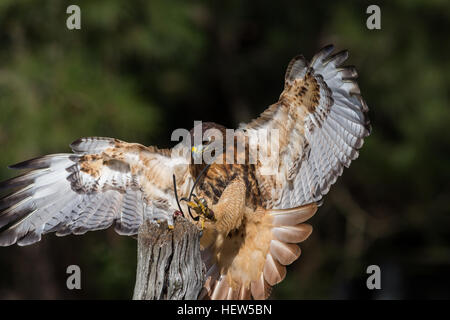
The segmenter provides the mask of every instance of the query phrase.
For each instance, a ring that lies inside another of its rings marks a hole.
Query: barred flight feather
[[[173,212],[176,208],[170,179],[162,180],[152,172],[163,173],[170,177],[177,170],[181,188],[185,193],[180,196],[186,196],[186,185],[192,183],[188,173],[187,162],[184,169],[179,167],[183,162],[179,159],[170,157],[170,152],[152,147],[148,148],[137,144],[131,144],[110,138],[93,137],[79,139],[70,145],[75,154],[53,154],[29,160],[10,166],[15,169],[31,169],[19,176],[0,183],[0,189],[15,189],[15,191],[0,200],[0,245],[5,246],[13,244],[28,245],[40,240],[43,233],[56,232],[58,236],[70,234],[83,234],[88,231],[104,229],[114,224],[117,233],[127,235],[136,234],[145,217],[152,219],[154,211],[159,213],[158,220],[166,220],[172,224]],[[160,206],[153,211],[152,206]],[[151,162],[152,168],[146,167]]]
[[[241,125],[242,130],[280,130],[280,152],[282,160],[279,164],[273,163],[271,167],[278,168],[275,178],[266,176],[260,171],[258,175],[258,182],[267,189],[271,183],[271,198],[268,202],[269,207],[278,208],[290,208],[318,201],[329,191],[330,187],[342,173],[344,167],[348,167],[353,159],[357,158],[365,138],[370,132],[370,126],[367,114],[368,108],[360,94],[360,90],[356,82],[357,72],[353,66],[347,67],[340,66],[348,59],[348,51],[343,51],[332,55],[333,46],[327,46],[314,56],[310,64],[301,56],[294,58],[288,66],[285,78],[285,88],[278,103],[274,104],[249,124]]]

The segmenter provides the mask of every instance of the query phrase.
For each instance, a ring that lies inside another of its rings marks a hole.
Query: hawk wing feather
[[[224,240],[223,249],[218,251],[213,244],[203,250],[202,257],[207,269],[205,286],[199,298],[214,299],[265,299],[269,297],[272,287],[283,280],[286,274],[286,266],[295,261],[300,256],[301,251],[297,244],[307,239],[312,231],[312,227],[304,222],[314,215],[318,206],[314,203],[299,207],[285,210],[273,209],[269,210],[246,221],[245,239],[237,252],[230,253],[226,250],[242,237],[234,235]],[[231,253],[232,257],[226,257]]]
[[[270,208],[290,208],[318,201],[328,192],[330,187],[342,173],[344,167],[348,167],[353,159],[357,158],[365,137],[370,133],[370,125],[367,115],[368,107],[362,98],[356,81],[357,73],[354,67],[340,67],[348,57],[348,51],[343,51],[332,55],[333,46],[327,46],[314,56],[309,64],[301,55],[294,58],[289,65],[285,77],[285,88],[278,102],[262,113],[260,117],[240,127],[249,131],[278,129],[280,133],[280,161],[269,164],[277,169],[275,175],[269,176],[262,173],[260,165],[258,169],[258,180],[263,192],[266,196],[266,206]]]
[[[13,169],[30,169],[26,173],[0,183],[0,189],[19,189],[0,200],[0,245],[5,246],[13,244],[28,245],[40,240],[43,233],[55,232],[59,236],[70,234],[83,234],[88,231],[104,229],[114,224],[117,232],[124,235],[136,234],[145,217],[171,222],[175,202],[172,187],[172,174],[176,172],[181,195],[184,195],[191,181],[184,158],[170,158],[170,150],[160,150],[156,148],[123,142],[112,138],[93,137],[79,139],[70,145],[74,153],[49,155],[22,162],[12,166]]]

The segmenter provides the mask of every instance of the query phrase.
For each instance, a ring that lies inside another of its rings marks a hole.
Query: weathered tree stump
[[[136,280],[133,299],[138,300],[149,300],[162,299],[169,300],[192,299],[197,299],[205,280],[205,269],[201,258],[200,247],[200,239],[201,231],[195,226],[184,218],[178,216],[175,220],[175,226],[173,230],[170,230],[165,223],[158,225],[154,223],[147,222],[142,225],[138,234],[138,258]]]

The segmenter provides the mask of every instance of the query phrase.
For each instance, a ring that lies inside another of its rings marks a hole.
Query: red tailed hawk
[[[253,121],[240,126],[239,134],[226,144],[228,138],[220,140],[208,129],[215,129],[226,138],[226,128],[213,123],[205,123],[200,127],[201,139],[198,143],[180,143],[173,148],[164,150],[109,138],[82,138],[71,144],[73,153],[48,155],[10,166],[15,169],[30,169],[22,175],[0,183],[0,188],[15,189],[13,193],[0,200],[0,245],[28,245],[40,240],[43,234],[55,231],[57,235],[78,234],[107,228],[113,225],[118,234],[135,235],[144,220],[167,221],[170,227],[180,204],[187,211],[188,205],[200,219],[198,223],[204,230],[201,242],[204,260],[207,267],[207,279],[201,296],[212,299],[264,299],[269,296],[271,287],[285,279],[286,267],[298,258],[301,251],[297,244],[305,240],[312,233],[312,227],[304,222],[315,214],[319,202],[347,166],[358,156],[358,152],[370,130],[366,105],[355,80],[357,76],[355,68],[341,66],[349,54],[345,51],[332,55],[333,46],[326,46],[309,63],[300,55],[289,63],[285,77],[285,87],[278,100]],[[252,163],[247,156],[242,163],[235,160],[241,155],[250,153],[250,134],[276,131],[278,135],[278,158],[264,164],[258,159]],[[201,158],[212,145],[220,146],[209,165]],[[234,158],[230,159],[226,156],[231,144]],[[172,178],[176,180],[177,201]],[[272,171],[268,174],[262,171],[264,166]],[[191,132],[195,142],[195,127]],[[238,136],[242,147],[238,150]]]

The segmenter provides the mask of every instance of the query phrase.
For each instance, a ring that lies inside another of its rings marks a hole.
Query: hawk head
[[[213,122],[202,122],[190,130],[191,138],[191,163],[195,165],[203,165],[212,163],[217,156],[223,153],[226,145],[226,128],[223,126]]]

